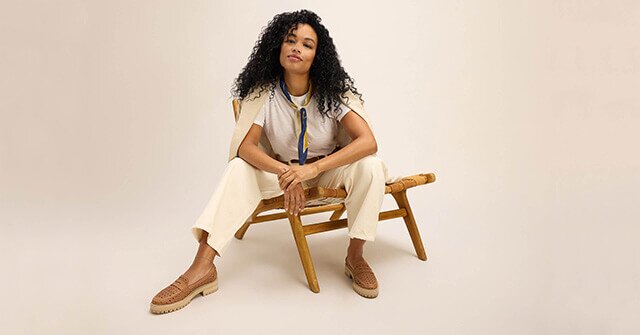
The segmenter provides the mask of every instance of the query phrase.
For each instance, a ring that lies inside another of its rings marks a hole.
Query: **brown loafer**
[[[378,285],[377,280],[372,270],[364,260],[352,265],[348,264],[346,257],[345,260],[345,275],[352,279],[354,290],[360,295],[367,298],[375,298],[378,294]]]
[[[188,279],[182,275],[170,285],[159,292],[152,300],[150,304],[150,311],[155,314],[159,314],[171,312],[182,308],[189,304],[192,299],[198,294],[206,295],[218,291],[217,272],[215,265],[212,268],[202,279],[190,284]]]

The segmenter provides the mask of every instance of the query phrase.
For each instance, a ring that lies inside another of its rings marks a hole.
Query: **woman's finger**
[[[295,192],[291,192],[292,194],[292,204],[291,209],[292,207],[292,213],[293,215],[297,215],[297,205],[298,201],[297,196]]]
[[[279,179],[282,180],[290,175],[292,170],[289,170],[279,176]]]
[[[283,191],[285,190],[286,180],[287,179],[283,178],[279,180],[279,183],[280,187]]]
[[[287,191],[291,191],[299,182],[299,180],[298,179],[294,179],[289,185],[287,188]]]
[[[290,193],[286,192],[284,194],[284,207],[285,211],[288,211],[289,199],[289,194]]]
[[[301,193],[298,189],[296,192],[295,190],[296,198],[296,213],[300,213],[301,212],[300,207],[302,203],[302,191]]]
[[[288,210],[290,214],[293,214],[295,206],[295,194],[294,196],[293,192],[288,192],[289,196],[289,210]]]
[[[304,189],[302,189],[300,193],[301,195],[301,202],[300,211],[301,211],[305,208],[306,204],[306,199],[304,191]]]
[[[283,190],[288,189],[289,186],[292,180],[295,180],[295,176],[293,175],[285,179],[284,181],[281,185],[281,189]]]
[[[304,190],[302,189],[300,189],[299,193],[298,191],[299,197],[299,207],[298,211],[301,213],[305,206],[305,199]]]
[[[288,185],[289,184],[285,182],[287,181],[284,181],[280,183],[280,186],[281,190],[285,191],[286,193],[286,190]]]

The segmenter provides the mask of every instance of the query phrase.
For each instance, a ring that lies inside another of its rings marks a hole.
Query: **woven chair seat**
[[[307,201],[304,206],[307,208],[333,204],[343,203],[347,195],[346,189],[342,188],[336,189],[320,187],[315,187],[304,190]],[[420,174],[404,177],[398,181],[386,184],[385,187],[385,194],[401,192],[410,188],[430,183],[435,181],[435,173],[427,173],[425,174]],[[284,207],[284,195],[279,196],[263,200],[262,204],[271,209],[278,209]]]

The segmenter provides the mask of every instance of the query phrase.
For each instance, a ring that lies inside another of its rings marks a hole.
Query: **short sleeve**
[[[265,120],[266,119],[265,110],[264,106],[263,106],[257,115],[253,123],[258,125],[264,128]]]
[[[336,117],[337,121],[341,121],[342,118],[351,110],[349,107],[342,103],[340,103]]]

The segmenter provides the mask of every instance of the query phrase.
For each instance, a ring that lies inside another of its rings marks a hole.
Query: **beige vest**
[[[254,90],[244,99],[240,101],[240,110],[239,115],[231,141],[229,156],[228,160],[230,161],[237,156],[239,147],[248,132],[261,108],[269,96],[270,92],[267,87],[267,90],[262,92],[258,98],[253,99],[259,90]],[[341,101],[364,119],[373,131],[372,125],[364,109],[364,107],[357,96],[349,90],[344,94],[348,99],[348,103],[346,98]],[[344,147],[351,142],[351,138],[339,122],[337,142],[340,147]],[[258,146],[271,157],[275,159],[275,154],[264,132],[262,132],[261,138]]]

